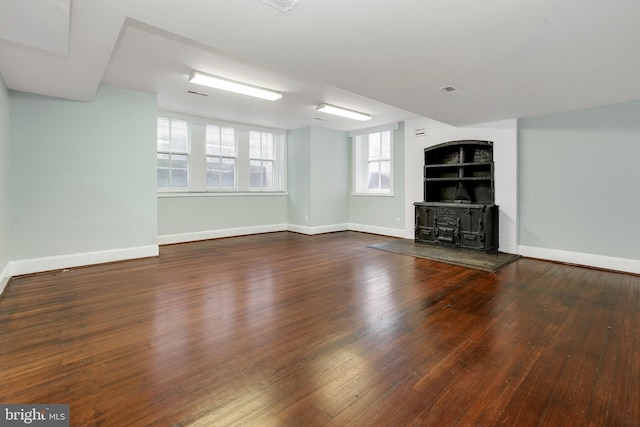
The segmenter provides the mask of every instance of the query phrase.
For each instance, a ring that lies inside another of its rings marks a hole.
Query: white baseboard
[[[151,245],[147,246],[99,251],[37,258],[12,261],[9,262],[8,267],[10,276],[14,276],[81,266],[133,259],[157,256],[159,253],[159,249],[158,245]]]
[[[625,258],[618,258],[599,255],[536,247],[518,245],[518,254],[523,256],[561,262],[585,266],[625,272],[636,274],[640,274],[640,260],[629,259]]]
[[[12,276],[56,270],[81,266],[155,256],[159,255],[159,245],[100,251],[9,261],[0,274],[0,296]],[[291,231],[311,235],[350,230],[397,237],[403,237],[404,230],[363,225],[346,223],[312,227],[308,227],[290,224],[277,224],[258,226],[185,233],[158,236],[158,244],[161,245],[211,239],[283,231]]]
[[[6,266],[5,266],[0,274],[0,297],[1,297],[12,275],[10,270],[10,266],[8,262]]]
[[[307,235],[312,235],[328,233],[351,230],[396,237],[404,237],[405,230],[371,226],[358,224],[343,223],[312,227],[293,224],[279,224],[260,226],[238,228],[213,230],[165,235],[159,235],[158,240],[159,244],[162,245],[220,238],[263,233],[283,231],[290,231]]]
[[[116,261],[157,256],[160,248],[156,245],[148,246],[64,255],[21,260],[15,261],[9,261],[0,274],[0,297],[4,291],[11,277],[13,276]],[[167,244],[262,233],[282,231],[290,231],[310,235],[349,230],[396,237],[405,238],[405,230],[358,224],[339,224],[316,227],[307,227],[290,224],[273,225],[228,229],[210,231],[159,236],[159,244]],[[640,274],[640,260],[621,258],[552,249],[518,245],[518,254],[523,256],[624,272]]]
[[[348,228],[349,230],[382,235],[389,236],[393,237],[406,238],[406,230],[402,229],[389,228],[385,227],[380,227],[368,225],[350,223]]]
[[[289,225],[285,224],[274,224],[272,225],[256,226],[248,227],[224,229],[193,232],[164,235],[158,236],[158,241],[160,245],[190,242],[193,241],[205,240],[228,237],[283,231],[287,231]]]
[[[292,224],[289,224],[287,230],[294,232],[308,235],[312,235],[328,233],[348,230],[348,224],[337,224],[322,226],[311,227]]]

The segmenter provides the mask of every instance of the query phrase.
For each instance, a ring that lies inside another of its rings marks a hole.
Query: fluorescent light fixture
[[[199,72],[193,71],[189,78],[189,82],[196,84],[223,90],[265,99],[273,101],[282,98],[282,94],[278,92],[234,81],[211,75],[204,74]]]
[[[324,103],[317,105],[316,110],[322,112],[362,121],[367,121],[373,119],[370,115],[352,110],[347,109],[340,107]]]

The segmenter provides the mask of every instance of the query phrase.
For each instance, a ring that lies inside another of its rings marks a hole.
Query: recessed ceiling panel
[[[0,38],[35,48],[59,54],[68,54],[70,25],[70,0],[1,0],[0,5]]]

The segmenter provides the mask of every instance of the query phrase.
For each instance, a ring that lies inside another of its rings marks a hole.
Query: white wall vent
[[[291,10],[298,2],[297,0],[261,0],[265,3],[283,12],[287,12]]]

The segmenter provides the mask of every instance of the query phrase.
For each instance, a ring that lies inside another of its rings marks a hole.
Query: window
[[[267,189],[272,190],[274,187],[274,151],[274,136],[272,133],[256,131],[250,131],[249,144],[250,174],[250,189]]]
[[[367,190],[372,191],[389,191],[391,178],[390,174],[391,170],[391,144],[390,131],[369,134],[366,148],[367,154]]]
[[[177,120],[159,117],[157,121],[157,186],[160,188],[170,189],[175,188],[187,188],[189,184],[189,136],[188,123],[183,120]]]
[[[218,188],[231,189],[236,188],[236,151],[235,129],[230,127],[223,127],[207,124],[205,141],[206,145],[206,186],[209,190]]]
[[[361,134],[354,136],[354,192],[365,194],[390,194],[392,190],[392,130],[383,130],[381,131]]]
[[[286,190],[286,132],[245,126],[167,112],[157,118],[157,188],[160,193],[238,193],[281,192]]]

